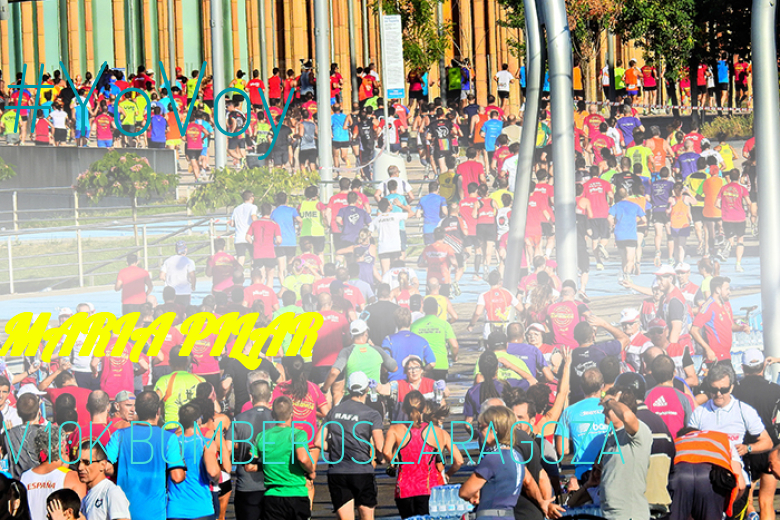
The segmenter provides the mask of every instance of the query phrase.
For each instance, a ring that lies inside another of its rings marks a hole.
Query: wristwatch
[[[747,448],[747,452],[750,453],[752,452],[752,445],[748,445]]]

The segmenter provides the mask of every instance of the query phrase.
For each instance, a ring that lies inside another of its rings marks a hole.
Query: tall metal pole
[[[526,28],[526,93],[524,118],[516,173],[507,249],[507,258],[513,260],[506,264],[504,286],[514,293],[520,280],[521,256],[525,254],[524,247],[525,230],[527,217],[527,209],[535,148],[539,109],[544,73],[543,44],[537,10],[536,0],[524,0]]]
[[[318,80],[316,84],[318,116],[318,153],[321,181],[321,199],[325,202],[329,201],[332,191],[332,180],[333,176],[331,115],[329,74],[330,64],[329,7],[329,0],[314,0],[314,8],[315,22],[314,29],[316,60],[316,76]]]
[[[225,89],[225,78],[223,29],[222,0],[211,0],[211,10],[212,62],[213,82],[215,95]],[[226,135],[222,132],[217,131],[214,138],[215,144],[215,164],[216,168],[224,168],[226,164]],[[214,108],[214,118],[225,117],[225,96],[220,96],[218,102]]]
[[[615,79],[615,56],[614,35],[610,29],[607,33],[608,53],[608,74],[609,78],[608,99],[609,103],[614,103],[616,98]],[[615,107],[609,104],[610,113],[615,114]]]
[[[274,67],[278,67],[277,49],[276,26],[276,7],[277,5],[275,0],[271,0],[271,32],[272,36],[271,40],[272,44],[272,64],[271,69]]]
[[[386,154],[390,152],[390,123],[388,115],[388,109],[390,106],[390,101],[388,98],[388,81],[386,63],[385,38],[384,15],[382,1],[378,1],[379,9],[379,20],[380,42],[382,81],[382,87],[385,111],[384,116],[385,127],[384,140],[384,146]]]
[[[572,71],[571,39],[564,0],[544,0],[544,15],[550,64],[549,71],[552,117],[552,147],[556,184],[555,208],[556,224],[556,241],[559,276],[564,279],[577,280],[577,248],[575,202],[574,127],[572,95],[573,84]]]
[[[173,0],[167,0],[168,20],[168,36],[169,58],[169,66],[171,82],[172,87],[176,84],[177,78],[176,72],[175,23],[174,3]]]
[[[362,16],[362,25],[363,47],[363,61],[362,65],[368,65],[370,61],[369,40],[369,27],[368,16],[369,16],[368,9],[368,0],[361,0]]]
[[[439,59],[440,90],[440,94],[442,105],[445,109],[448,105],[447,101],[448,81],[446,74],[446,66],[444,53]],[[443,8],[443,3],[437,0],[437,20],[439,36],[441,36],[444,21]]]
[[[351,97],[352,103],[358,103],[358,78],[356,72],[357,64],[357,54],[355,42],[355,19],[354,4],[355,0],[347,0],[348,16],[349,45],[350,63]],[[343,112],[347,113],[346,108]]]
[[[264,85],[268,86],[268,72],[266,48],[267,48],[265,10],[266,0],[258,0],[259,43],[260,47],[260,65],[259,63],[260,74]]]
[[[760,253],[764,349],[770,357],[780,355],[780,307],[776,298],[780,290],[780,271],[776,267],[777,259],[780,255],[780,241],[776,239],[780,234],[780,205],[766,202],[779,200],[780,194],[780,103],[778,95],[775,30],[776,1],[772,0],[753,0],[751,36],[753,59],[753,87],[755,103],[754,124],[756,168],[763,204],[759,204],[760,232]]]
[[[135,0],[128,0],[127,6],[128,8],[128,17],[127,26],[129,38],[129,51],[127,54],[127,59],[125,77],[126,80],[131,73],[135,72],[134,68],[138,65],[136,57],[136,25]]]

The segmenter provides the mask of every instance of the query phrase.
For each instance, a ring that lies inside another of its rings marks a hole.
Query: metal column
[[[577,280],[577,249],[575,199],[575,171],[574,126],[572,92],[573,87],[571,38],[564,0],[544,0],[544,13],[550,66],[549,71],[552,117],[552,148],[556,186],[555,206],[558,273],[562,279]]]
[[[753,0],[751,38],[753,58],[753,86],[755,103],[754,126],[757,180],[765,203],[759,205],[760,229],[760,253],[764,349],[769,356],[780,356],[780,307],[776,296],[780,290],[780,271],[775,267],[780,254],[780,241],[776,240],[780,233],[780,205],[771,203],[780,197],[780,101],[778,94],[775,29],[776,2],[772,0]]]
[[[526,82],[527,86],[523,127],[516,173],[506,258],[512,260],[506,262],[504,286],[514,293],[520,280],[521,256],[525,254],[524,235],[527,217],[527,208],[533,164],[540,101],[544,72],[543,44],[537,10],[536,0],[524,0],[526,31]]]
[[[444,54],[441,55],[439,62],[439,77],[440,75],[439,88],[440,96],[443,107],[448,108],[448,103],[447,97],[448,91],[448,80],[446,72],[446,63]],[[442,30],[444,21],[443,8],[443,3],[437,0],[437,20],[439,36],[442,36]]]
[[[332,190],[333,165],[332,156],[332,140],[329,74],[330,70],[330,33],[329,4],[328,0],[314,0],[314,11],[315,19],[314,30],[316,57],[316,76],[318,80],[316,84],[318,115],[318,153],[321,181],[321,197],[323,201],[329,201]]]
[[[358,103],[358,90],[359,86],[356,72],[357,64],[357,51],[355,41],[356,34],[355,29],[355,19],[354,4],[355,0],[346,0],[348,11],[348,20],[350,65],[351,95],[352,103]],[[349,114],[347,100],[342,99],[342,107],[344,112]]]
[[[266,25],[265,12],[266,0],[258,0],[258,12],[259,34],[260,58],[260,66],[259,64],[260,73],[263,83],[267,89],[269,74],[267,63],[267,58],[266,49],[267,45],[266,32]]]
[[[169,63],[169,66],[172,89],[176,84],[177,79],[176,70],[175,26],[175,19],[174,4],[173,0],[168,0],[167,2],[168,18],[167,16],[168,28]],[[172,96],[172,92],[168,94]]]
[[[215,96],[225,89],[224,47],[223,30],[222,0],[211,0],[211,10],[212,64],[213,81]],[[226,164],[226,135],[222,132],[217,131],[215,134],[214,140],[215,144],[215,168],[224,168]],[[225,96],[220,96],[218,102],[214,107],[214,114],[215,122],[218,117],[225,117]]]

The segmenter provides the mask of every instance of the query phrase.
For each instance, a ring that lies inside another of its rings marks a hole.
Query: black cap
[[[627,372],[619,375],[616,379],[614,385],[616,387],[628,388],[632,390],[636,393],[639,400],[644,400],[646,392],[646,383],[644,377],[640,374],[632,372]]]

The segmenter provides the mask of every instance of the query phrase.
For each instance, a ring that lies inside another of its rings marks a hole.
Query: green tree
[[[236,171],[231,169],[220,169],[215,171],[212,176],[212,182],[199,185],[190,196],[188,200],[188,206],[197,214],[203,214],[222,208],[230,208],[242,203],[241,194],[246,190],[251,190],[255,195],[256,202],[272,202],[274,195],[281,190],[291,195],[311,185],[318,185],[320,180],[319,175],[315,173],[304,173],[297,172],[292,175],[285,169],[263,167]]]
[[[0,182],[16,176],[16,172],[12,165],[7,164],[4,159],[0,156]]]
[[[588,76],[589,64],[601,51],[601,36],[605,30],[613,24],[619,9],[619,4],[614,0],[566,0],[567,16],[572,38],[573,56],[581,65],[584,86],[588,90],[590,83]],[[507,20],[501,23],[507,27],[525,30],[524,0],[499,0],[499,3],[507,9]],[[525,44],[514,39],[509,44],[519,56],[525,53]]]
[[[449,22],[441,24],[437,22],[437,0],[380,0],[384,14],[400,15],[403,28],[403,50],[404,60],[409,68],[426,71],[443,56],[450,47],[452,42],[452,24]],[[378,10],[379,5],[378,1],[374,10]]]

